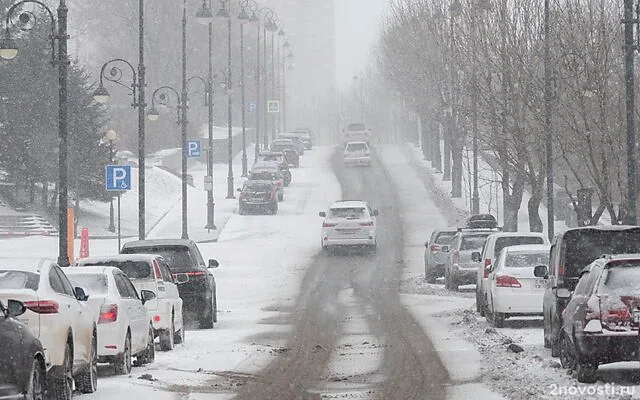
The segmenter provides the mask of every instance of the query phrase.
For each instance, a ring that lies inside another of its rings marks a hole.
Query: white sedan
[[[94,318],[97,322],[99,362],[108,362],[114,365],[116,374],[130,374],[133,356],[137,357],[137,365],[153,362],[155,357],[153,325],[149,314],[143,303],[156,297],[152,291],[142,290],[140,296],[131,282],[120,269],[113,267],[84,267],[66,269],[67,276],[75,285],[84,287],[88,291],[89,297],[88,303],[93,312]]]
[[[343,153],[343,161],[346,166],[371,166],[371,161],[370,148],[367,142],[363,141],[355,142],[356,141],[346,143]]]
[[[550,245],[519,245],[506,247],[501,251],[496,260],[489,268],[489,284],[486,319],[496,327],[502,327],[506,318],[513,316],[542,316],[543,310],[543,298],[547,280],[535,277],[534,268],[539,265],[549,265]]]
[[[338,201],[332,204],[327,212],[320,212],[319,215],[325,218],[322,225],[321,242],[322,249],[326,251],[329,247],[340,246],[366,246],[374,253],[377,247],[376,218],[378,211],[371,208],[366,201],[346,200],[344,201]]]
[[[86,305],[87,295],[81,287],[74,288],[63,271],[53,260],[36,258],[0,258],[0,301],[6,304],[7,300],[14,299],[23,302],[28,311],[16,318],[26,325],[41,342],[45,350],[49,397],[53,399],[66,400],[72,397],[74,380],[77,389],[84,393],[93,393],[97,387],[97,327],[90,308]]]

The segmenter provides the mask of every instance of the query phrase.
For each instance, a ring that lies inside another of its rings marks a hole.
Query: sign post
[[[118,245],[118,252],[120,251],[121,245],[121,192],[131,190],[131,166],[127,165],[107,165],[105,168],[105,187],[107,191],[117,192],[117,215],[118,225],[117,229]]]

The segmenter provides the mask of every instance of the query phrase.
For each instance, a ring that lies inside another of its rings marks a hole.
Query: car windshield
[[[329,218],[336,218],[357,219],[362,218],[366,216],[366,209],[363,207],[354,207],[350,208],[333,208],[329,210]]]
[[[108,290],[108,279],[106,275],[102,273],[90,274],[75,274],[68,274],[68,277],[74,287],[80,287],[84,289],[89,295],[103,295],[107,294]]]
[[[510,246],[520,245],[535,244],[544,244],[544,239],[540,237],[524,236],[517,237],[501,237],[497,238],[495,244],[494,249],[494,253],[496,256],[501,252],[503,248]]]
[[[267,155],[261,155],[260,158],[264,161],[272,161],[281,162],[283,159],[284,155],[280,154],[269,154]]]
[[[615,266],[604,269],[598,289],[598,293],[603,294],[633,295],[638,296],[640,292],[640,263],[636,262],[632,262],[628,263],[616,264]]]
[[[489,234],[484,235],[471,235],[463,236],[461,241],[460,250],[478,250],[482,248],[485,242],[487,237]]]
[[[346,147],[346,151],[349,152],[359,152],[366,151],[368,150],[368,146],[364,143],[349,143]]]
[[[138,261],[128,260],[124,261],[118,260],[110,260],[106,259],[101,261],[81,263],[85,266],[113,266],[123,271],[128,278],[132,280],[141,279],[147,279],[153,277],[150,264],[145,261]]]
[[[596,259],[600,257],[604,254],[631,254],[640,253],[640,228],[632,228],[634,229],[616,230],[586,229],[577,229],[573,231],[569,231],[565,233],[566,246],[565,262],[564,266],[565,272],[565,277],[577,277],[582,269]]]
[[[353,124],[349,124],[347,130],[350,131],[359,131],[366,130],[366,128],[364,124],[362,123],[351,123]]]
[[[131,247],[123,249],[123,253],[130,254],[154,254],[161,255],[167,262],[173,273],[180,272],[186,272],[192,270],[195,263],[192,259],[189,252],[189,248],[185,246],[153,246],[151,247]]]
[[[37,291],[39,287],[39,279],[40,275],[32,272],[11,270],[0,270],[0,289],[29,289]]]
[[[516,252],[508,252],[504,262],[505,267],[510,268],[523,268],[534,267],[538,265],[549,265],[549,251],[540,251],[532,252],[518,251]]]

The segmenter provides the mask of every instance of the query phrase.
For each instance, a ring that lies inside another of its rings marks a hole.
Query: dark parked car
[[[239,214],[243,215],[250,211],[265,211],[275,215],[278,211],[278,189],[276,185],[273,181],[255,180],[250,180],[245,182],[242,188],[238,188],[239,196]]]
[[[305,150],[306,146],[304,142],[300,136],[294,133],[281,133],[278,135],[278,139],[287,139],[291,140],[294,145],[295,145],[297,150],[300,155],[304,155]]]
[[[304,128],[296,128],[291,132],[299,137],[305,145],[305,150],[312,150],[313,146],[313,140],[310,129]]]
[[[206,264],[195,242],[188,239],[156,239],[154,240],[138,240],[125,243],[121,250],[121,254],[157,254],[162,256],[167,262],[175,279],[186,281],[178,286],[179,294],[183,302],[183,311],[186,317],[198,317],[200,328],[207,329],[212,328],[217,320],[217,304],[215,279],[210,269],[219,267],[218,260],[210,259]]]
[[[442,246],[450,244],[453,237],[457,232],[457,228],[453,228],[437,229],[433,231],[428,242],[425,243],[424,261],[425,267],[425,280],[430,283],[435,283],[438,277],[444,277],[445,264],[448,257],[448,248],[442,249]]]
[[[30,329],[16,318],[24,314],[26,308],[22,302],[9,299],[6,306],[0,302],[0,343],[2,343],[2,357],[0,357],[0,399],[23,400],[44,399],[46,391],[46,371],[44,350],[40,341],[31,333]]]
[[[282,151],[285,157],[286,162],[294,167],[297,168],[300,166],[299,157],[299,153],[295,150],[290,148],[286,148],[282,150]]]
[[[640,254],[624,255],[605,256],[591,263],[581,271],[579,279],[572,296],[567,288],[557,289],[557,296],[566,299],[571,298],[563,313],[565,317],[560,335],[560,357],[562,366],[575,371],[579,382],[590,383],[595,382],[597,369],[600,364],[639,360],[638,333],[640,318]]]
[[[280,167],[283,177],[285,187],[289,186],[292,179],[292,175],[289,168],[289,164],[283,152],[261,152],[258,156],[257,161],[272,162],[276,162]]]
[[[604,254],[635,254],[640,253],[640,226],[614,226],[594,226],[573,228],[555,236],[551,244],[549,270],[539,268],[537,277],[545,276],[544,272],[548,272],[549,282],[544,294],[543,307],[544,346],[551,349],[552,356],[556,357],[560,356],[560,334],[563,323],[563,311],[570,299],[565,296],[559,296],[559,293],[566,293],[565,289],[571,292],[575,289],[582,269]]]

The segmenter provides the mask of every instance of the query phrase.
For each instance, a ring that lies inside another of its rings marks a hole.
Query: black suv
[[[551,244],[549,267],[543,266],[536,266],[534,273],[537,277],[548,278],[547,286],[544,294],[543,307],[544,347],[551,348],[552,356],[556,357],[560,356],[560,334],[563,323],[562,313],[571,298],[565,295],[567,291],[573,292],[580,277],[581,270],[604,254],[629,254],[640,253],[640,226],[633,226],[615,225],[613,226],[591,226],[570,229],[555,236]]]
[[[215,278],[211,272],[211,268],[217,268],[219,264],[217,260],[211,259],[206,264],[195,242],[188,239],[158,239],[156,240],[138,240],[125,243],[122,248],[121,254],[157,254],[162,256],[167,262],[175,279],[181,283],[178,287],[180,297],[183,301],[183,312],[186,317],[195,317],[199,320],[200,328],[205,329],[213,328],[214,323],[217,322],[217,306]]]

